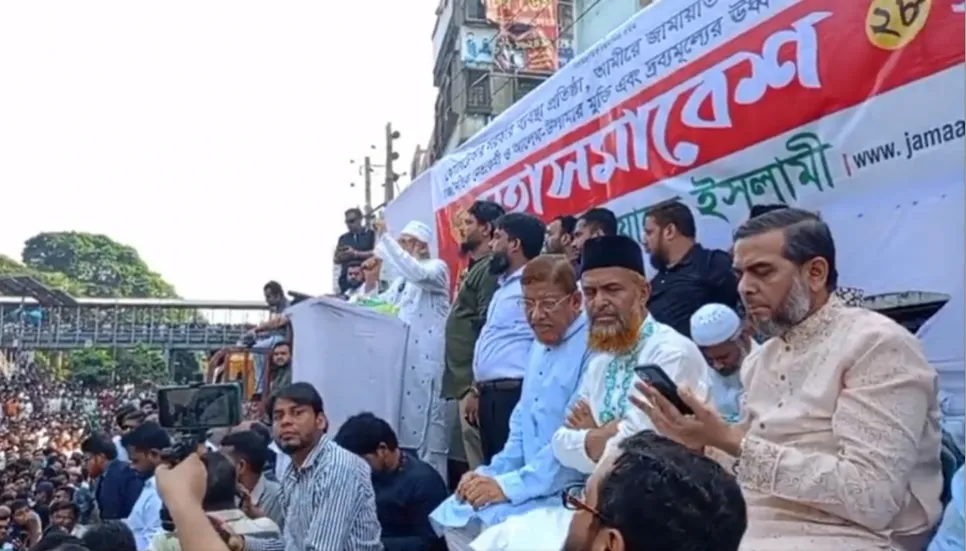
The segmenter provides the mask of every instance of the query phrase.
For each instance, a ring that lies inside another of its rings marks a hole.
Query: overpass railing
[[[57,348],[91,346],[132,346],[140,344],[170,347],[187,346],[201,348],[217,348],[235,344],[253,326],[249,324],[100,324],[93,325],[45,324],[37,326],[21,323],[4,323],[0,328],[0,347]]]

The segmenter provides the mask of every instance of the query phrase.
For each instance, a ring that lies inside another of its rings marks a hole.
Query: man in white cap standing
[[[441,397],[441,389],[444,364],[444,325],[450,307],[449,296],[449,267],[440,259],[431,258],[429,245],[434,233],[426,224],[414,221],[404,226],[397,241],[388,234],[384,221],[378,220],[374,224],[377,235],[373,258],[366,261],[363,268],[368,270],[382,262],[398,275],[387,290],[378,297],[398,307],[398,317],[410,327],[403,383],[403,396],[398,434],[400,448],[411,450],[437,470],[445,481],[449,439],[446,427],[445,404]]]
[[[750,327],[743,323],[735,311],[727,305],[712,303],[700,307],[690,318],[691,337],[701,350],[713,370],[711,377],[711,397],[718,412],[726,422],[734,423],[740,419],[742,388],[740,369],[744,359],[759,346],[751,337]]]

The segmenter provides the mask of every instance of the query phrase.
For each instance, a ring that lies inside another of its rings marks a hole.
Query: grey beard
[[[781,306],[772,318],[764,319],[753,319],[753,324],[757,332],[766,338],[770,338],[783,335],[806,318],[811,308],[811,299],[808,288],[803,280],[799,277],[795,277],[789,292]]]

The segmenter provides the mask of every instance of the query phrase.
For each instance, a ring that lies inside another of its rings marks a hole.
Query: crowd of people
[[[736,234],[731,251],[708,249],[699,243],[693,213],[675,200],[649,209],[644,218],[643,247],[618,233],[617,217],[605,207],[544,222],[524,213],[505,213],[497,203],[477,201],[462,214],[464,269],[451,300],[449,266],[429,253],[430,228],[413,221],[392,238],[379,220],[369,230],[357,224],[359,212],[346,211],[349,232],[339,242],[373,243],[368,250],[340,246],[340,290],[350,301],[362,296],[389,302],[412,329],[403,384],[407,404],[392,443],[436,470],[454,492],[428,514],[432,534],[443,534],[448,548],[556,549],[565,543],[553,540],[587,518],[566,507],[587,499],[588,485],[622,457],[622,445],[651,431],[705,458],[708,471],[665,483],[694,484],[695,502],[677,498],[659,514],[644,508],[640,494],[612,517],[592,509],[589,529],[624,532],[622,546],[637,549],[729,549],[723,541],[741,541],[742,549],[923,549],[933,538],[944,505],[963,489],[950,484],[963,459],[962,419],[944,419],[939,408],[937,378],[914,335],[890,319],[863,307],[861,291],[839,285],[833,235],[818,215],[782,205],[756,207]],[[431,430],[446,425],[450,435],[446,469],[440,463],[442,439]],[[377,284],[384,266],[395,275],[386,289]],[[729,522],[707,523],[712,514],[729,514]],[[412,503],[412,512],[430,509],[426,503]],[[737,525],[739,537],[720,531]],[[733,485],[740,491],[711,490]]]
[[[248,417],[237,426],[210,430],[198,450],[177,463],[170,458],[180,436],[162,428],[147,388],[120,387],[98,392],[64,385],[28,365],[0,383],[3,404],[0,485],[1,550],[95,551],[546,550],[946,551],[963,548],[963,435],[940,412],[936,376],[913,334],[886,317],[860,306],[839,286],[833,234],[818,215],[781,205],[756,212],[736,231],[732,251],[703,248],[689,207],[674,201],[647,211],[642,246],[617,232],[616,216],[604,207],[545,223],[525,213],[505,213],[497,203],[477,201],[462,215],[464,269],[452,294],[450,266],[430,253],[431,229],[415,221],[393,236],[381,221],[365,230],[352,209],[346,216],[350,232],[368,231],[372,237],[340,240],[341,298],[397,316],[410,327],[399,419],[384,419],[363,410],[331,428],[322,397],[340,392],[293,380],[292,349],[299,343],[287,326],[289,301],[278,282],[264,286],[274,316],[245,339],[268,350]]]

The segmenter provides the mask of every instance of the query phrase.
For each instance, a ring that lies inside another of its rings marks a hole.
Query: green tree
[[[171,353],[171,378],[173,383],[184,384],[194,382],[196,376],[203,373],[203,362],[200,353],[183,350],[173,350]]]
[[[157,273],[151,270],[133,247],[119,243],[104,235],[81,232],[46,232],[35,235],[25,242],[22,254],[23,264],[7,256],[0,255],[0,274],[20,274],[32,276],[52,287],[61,289],[74,296],[109,298],[177,298],[175,288]],[[148,379],[162,384],[172,380],[162,351],[145,347],[115,350],[95,348],[73,351],[67,355],[67,364],[70,377],[86,384],[98,386],[110,384],[116,376],[118,382],[140,382]],[[171,363],[179,379],[189,379],[192,374],[200,372],[201,366],[196,354],[174,350]],[[198,316],[193,312],[165,312],[170,322],[184,322]],[[119,312],[121,321],[135,322],[133,313],[122,308]]]
[[[86,386],[98,387],[110,385],[112,374],[117,368],[117,362],[109,349],[99,348],[86,348],[71,352],[69,356],[70,372],[70,379]]]
[[[144,381],[151,381],[157,384],[167,384],[170,379],[170,374],[162,351],[139,345],[133,348],[120,349],[117,355],[116,376],[118,382],[139,384]]]
[[[82,288],[65,275],[57,272],[42,272],[24,265],[8,256],[0,254],[0,275],[28,275],[34,277],[43,282],[51,287],[60,289],[71,294],[80,294]]]
[[[151,271],[134,248],[117,242],[104,235],[81,232],[45,232],[30,238],[25,243],[22,255],[24,264],[42,274],[61,274],[78,285],[79,295],[94,297],[138,297],[171,298],[177,296],[174,287],[165,281],[158,273]]]

